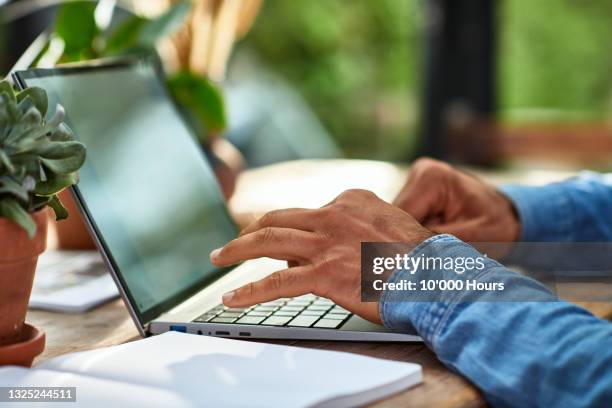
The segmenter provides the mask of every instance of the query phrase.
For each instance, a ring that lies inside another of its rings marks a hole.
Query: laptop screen
[[[143,60],[136,62],[86,68],[70,68],[28,71],[17,74],[22,85],[43,87],[48,93],[50,106],[60,103],[66,110],[68,123],[78,139],[87,146],[87,156],[76,191],[140,321],[144,324],[205,286],[224,272],[210,264],[209,253],[235,237],[238,230],[229,215],[214,175],[199,146],[179,115],[169,96],[153,62]]]

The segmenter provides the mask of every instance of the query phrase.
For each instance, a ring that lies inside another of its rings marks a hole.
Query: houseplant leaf
[[[180,28],[191,9],[191,1],[184,0],[170,7],[165,13],[154,19],[148,19],[135,15],[128,18],[121,24],[109,38],[104,53],[106,55],[114,55],[134,51],[154,48],[161,39],[173,33]]]
[[[175,32],[180,28],[191,9],[191,2],[187,0],[182,0],[171,7],[163,14],[157,18],[149,21],[145,24],[143,26],[138,36],[137,45],[143,47],[154,47],[159,40]]]
[[[27,211],[13,198],[2,198],[0,201],[0,216],[8,219],[14,222],[24,228],[30,238],[34,237],[36,230],[36,224]]]
[[[32,87],[18,93],[16,97],[18,102],[22,101],[28,97],[32,100],[34,104],[42,116],[43,117],[46,115],[48,107],[48,101],[46,92],[41,88],[36,87]]]
[[[58,142],[48,142],[32,150],[32,153],[36,154],[40,157],[40,161],[51,171],[59,175],[69,174],[76,171],[83,165],[85,158],[85,148],[81,143],[74,141],[70,141]]]
[[[67,210],[63,205],[57,195],[53,195],[47,204],[52,208],[54,212],[56,217],[56,221],[67,219],[69,214]]]
[[[189,120],[197,133],[199,138],[204,138],[209,132],[216,133],[223,131],[226,126],[226,114],[222,95],[218,89],[206,78],[187,71],[183,71],[170,77],[167,82],[170,91],[175,99],[186,111]],[[192,123],[195,119],[196,123]]]
[[[34,193],[39,196],[51,196],[55,194],[60,192],[66,188],[74,184],[78,181],[77,173],[72,173],[70,174],[62,175],[54,177],[45,181],[38,182],[35,188]]]
[[[14,196],[23,202],[27,202],[29,195],[29,190],[25,185],[20,183],[16,181],[11,177],[7,176],[2,176],[0,179],[0,194],[6,193],[10,194]]]
[[[139,16],[131,16],[124,21],[108,39],[104,53],[107,55],[114,55],[126,50],[135,47],[142,28],[147,22],[148,20]]]
[[[94,40],[99,31],[96,25],[94,14],[96,5],[94,2],[74,1],[70,1],[59,8],[57,13],[55,30],[55,34],[64,41],[64,52],[63,61],[77,61],[94,55],[93,46]]]

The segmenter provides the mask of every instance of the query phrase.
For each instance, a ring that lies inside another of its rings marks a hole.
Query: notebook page
[[[110,406],[121,407],[144,407],[165,408],[169,407],[184,408],[196,407],[176,392],[137,385],[96,378],[78,374],[66,373],[42,369],[29,369],[13,366],[0,367],[0,383],[4,387],[76,387],[75,402],[38,402],[34,403],[20,402],[4,402],[0,404],[3,408],[7,407],[24,408],[28,406],[60,408],[75,408],[81,406],[91,408],[106,408]]]
[[[420,365],[376,359],[347,353],[325,351],[170,332],[142,340],[117,346],[58,357],[40,366],[48,369],[85,374],[100,378],[173,390],[193,404],[210,406],[281,407],[305,407],[342,396],[363,393],[367,399],[366,391],[374,390],[409,379],[404,385],[412,385],[421,381],[421,369]]]

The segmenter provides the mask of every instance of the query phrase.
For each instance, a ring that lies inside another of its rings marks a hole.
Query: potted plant
[[[59,106],[47,121],[48,100],[45,91],[39,88],[30,88],[21,92],[15,92],[11,84],[5,80],[0,82],[0,365],[7,364],[31,365],[34,357],[44,350],[44,332],[24,323],[38,257],[45,250],[47,227],[47,206],[53,210],[57,219],[67,218],[68,214],[56,194],[77,182],[76,172],[85,161],[85,146],[73,139],[72,133],[64,122],[64,110]]]

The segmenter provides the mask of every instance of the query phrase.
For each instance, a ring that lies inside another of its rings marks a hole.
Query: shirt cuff
[[[565,187],[561,182],[539,187],[512,185],[506,185],[499,187],[499,191],[507,197],[513,204],[519,216],[521,231],[519,241],[526,242],[546,242],[567,241],[572,234],[573,228],[573,214],[570,199]]]
[[[432,346],[437,335],[442,329],[446,321],[458,304],[456,300],[458,293],[449,292],[442,295],[438,301],[427,301],[428,292],[414,291],[407,299],[404,294],[391,291],[384,291],[381,296],[379,309],[381,320],[386,327],[398,332],[409,333],[418,333],[426,343]],[[409,256],[414,257],[418,256],[431,257],[452,257],[469,255],[478,256],[478,252],[472,247],[451,235],[443,234],[429,238],[412,250]],[[396,270],[390,277],[387,282],[396,283],[409,278],[411,272],[404,270]],[[435,245],[435,243],[445,243],[442,245]]]

